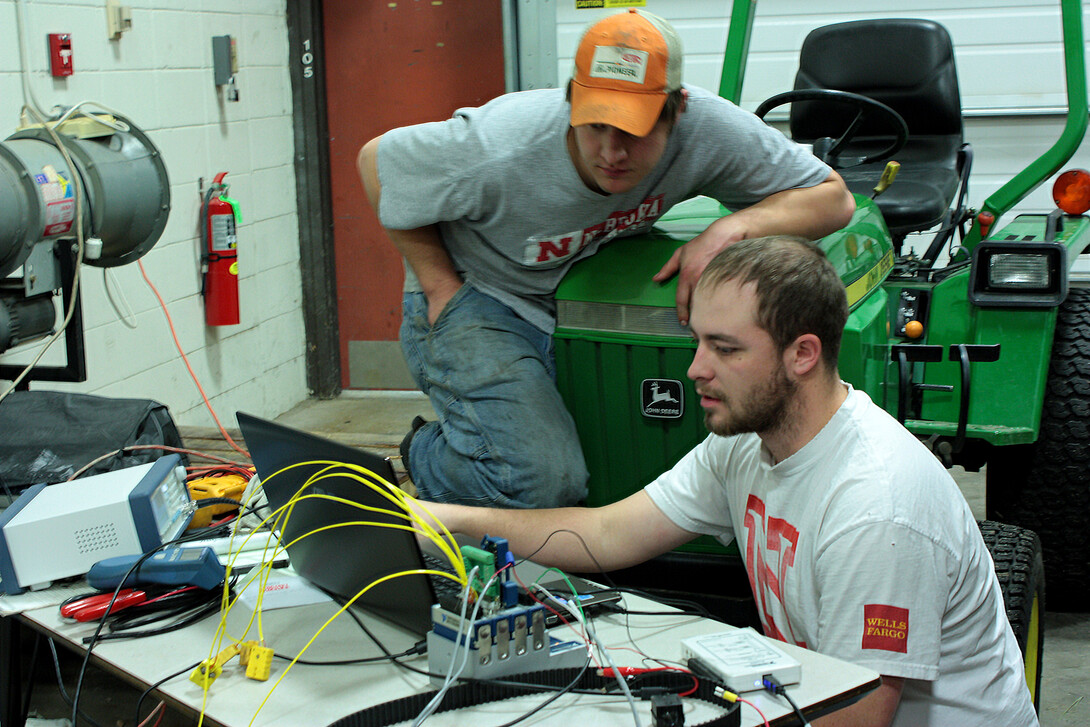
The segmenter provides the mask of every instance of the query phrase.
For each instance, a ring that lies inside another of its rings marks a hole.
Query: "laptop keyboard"
[[[433,575],[428,576],[436,596],[441,604],[456,602],[460,600],[462,593],[460,584],[456,581],[449,578]],[[426,569],[455,574],[455,570],[447,560],[427,552],[421,552]]]

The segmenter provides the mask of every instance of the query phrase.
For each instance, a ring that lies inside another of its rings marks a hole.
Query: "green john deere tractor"
[[[840,374],[916,433],[946,465],[977,472],[986,465],[988,520],[980,523],[1004,590],[1008,613],[1025,655],[1028,682],[1037,701],[1044,582],[1041,546],[1048,569],[1050,606],[1082,607],[1090,550],[1090,279],[1071,270],[1090,242],[1090,176],[1078,170],[1059,175],[1053,192],[1063,209],[1000,221],[1004,214],[1063,166],[1081,143],[1088,121],[1080,2],[1061,0],[1068,102],[1067,125],[1053,146],[973,210],[968,206],[967,181],[973,153],[962,137],[961,107],[951,42],[944,28],[927,20],[857,21],[815,29],[804,42],[794,89],[762,103],[757,115],[790,103],[789,134],[837,168],[856,196],[857,210],[849,226],[819,241],[846,285],[850,307],[839,363]],[[685,375],[695,345],[676,320],[673,286],[653,283],[651,277],[679,247],[728,211],[713,200],[698,198],[673,208],[650,233],[620,240],[573,268],[557,292],[558,385],[577,423],[591,476],[589,505],[603,504],[628,496],[668,468],[707,434]],[[737,552],[702,538],[635,574],[640,585],[666,590],[686,571],[698,579],[709,565],[737,565]],[[756,2],[734,0],[720,95],[738,102]],[[922,255],[902,249],[908,236],[927,245]],[[889,160],[898,160],[901,169],[887,189]]]

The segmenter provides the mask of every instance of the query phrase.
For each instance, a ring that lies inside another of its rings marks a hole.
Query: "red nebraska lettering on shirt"
[[[647,198],[635,208],[612,213],[606,220],[581,230],[565,233],[547,238],[533,238],[527,244],[524,254],[524,263],[528,265],[538,265],[552,263],[570,257],[601,237],[606,236],[611,237],[630,228],[649,225],[662,214],[664,194]]]
[[[767,515],[765,502],[752,493],[748,497],[743,526],[746,532],[746,566],[756,603],[760,614],[765,635],[771,638],[805,647],[805,641],[795,638],[786,610],[784,588],[789,572],[793,567],[800,533],[795,527],[784,519]]]
[[[864,628],[861,648],[903,653],[907,653],[907,642],[909,630],[909,609],[880,604],[865,604],[864,609]]]

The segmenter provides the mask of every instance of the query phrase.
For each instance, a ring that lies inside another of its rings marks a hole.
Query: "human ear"
[[[788,371],[799,377],[805,376],[811,373],[821,364],[822,343],[817,335],[808,333],[800,336],[788,346],[784,353],[784,364]]]

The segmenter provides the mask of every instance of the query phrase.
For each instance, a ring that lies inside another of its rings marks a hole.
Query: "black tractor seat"
[[[901,164],[894,184],[876,200],[899,250],[905,235],[948,223],[960,213],[950,209],[961,187],[959,202],[965,198],[971,155],[969,145],[964,142],[959,89],[951,39],[945,28],[936,22],[922,19],[884,19],[844,22],[815,29],[804,39],[794,89],[832,89],[863,95],[889,107],[902,117],[909,131],[904,147],[890,157]],[[821,101],[792,102],[789,129],[794,140],[812,143],[824,137],[837,138],[852,122],[853,110]],[[867,155],[889,145],[890,130],[879,128],[879,119],[867,119],[840,155],[840,159]],[[886,160],[837,168],[853,192],[870,196],[886,165]]]

